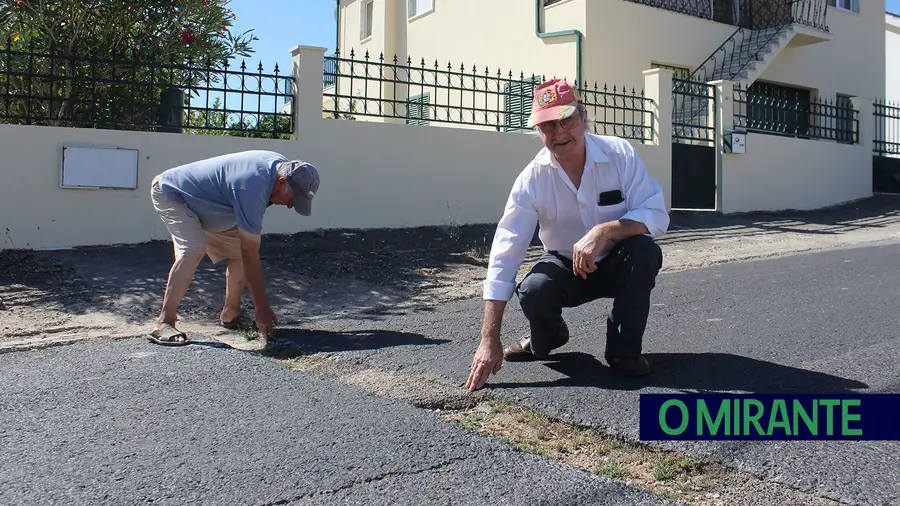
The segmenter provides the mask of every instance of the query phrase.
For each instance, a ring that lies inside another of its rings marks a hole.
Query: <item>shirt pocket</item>
[[[606,205],[601,205],[597,204],[594,206],[595,210],[595,220],[597,224],[618,220],[627,213],[627,205],[625,201],[619,202],[621,203]]]

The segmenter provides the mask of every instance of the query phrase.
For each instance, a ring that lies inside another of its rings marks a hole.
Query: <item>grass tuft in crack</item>
[[[499,438],[520,451],[550,458],[670,499],[695,504],[711,505],[720,503],[709,499],[709,493],[728,471],[716,464],[705,464],[697,459],[672,453],[619,438],[611,437],[591,428],[577,426],[554,420],[536,411],[502,401],[491,400],[479,404],[472,409],[456,411],[440,411],[443,417],[460,423],[470,430]]]

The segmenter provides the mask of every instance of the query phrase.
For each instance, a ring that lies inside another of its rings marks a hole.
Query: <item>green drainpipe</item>
[[[340,0],[336,0],[336,20],[335,47],[335,51],[338,52],[340,51],[340,46],[341,24],[341,7]]]
[[[582,77],[582,57],[583,35],[579,30],[572,29],[547,33],[542,33],[541,20],[543,8],[542,4],[543,0],[535,0],[535,33],[540,38],[548,38],[561,36],[576,35],[576,76],[577,86],[581,88],[585,87]]]

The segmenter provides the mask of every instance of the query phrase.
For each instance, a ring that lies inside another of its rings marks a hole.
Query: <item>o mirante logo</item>
[[[897,422],[900,411],[900,394],[839,394],[835,395],[781,394],[641,394],[640,399],[640,440],[790,440],[900,440],[900,426]]]

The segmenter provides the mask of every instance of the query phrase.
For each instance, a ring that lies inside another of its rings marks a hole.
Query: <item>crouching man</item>
[[[193,278],[194,272],[206,254],[215,264],[227,259],[225,296],[224,305],[219,317],[222,326],[231,329],[256,327],[263,339],[268,339],[277,323],[276,317],[268,302],[259,251],[264,213],[272,204],[287,206],[303,216],[310,216],[312,200],[319,188],[319,174],[313,165],[300,161],[291,161],[279,153],[267,151],[246,151],[209,158],[166,170],[153,179],[150,190],[152,205],[169,231],[174,249],[174,262],[170,270],[161,311],[148,340],[161,345],[184,345],[189,343],[186,335],[175,327],[178,308]],[[255,309],[254,321],[248,321],[242,314],[240,304],[245,283],[248,287]]]
[[[579,306],[602,297],[614,299],[611,315],[607,316],[605,359],[611,368],[626,375],[648,375],[650,366],[642,353],[642,341],[650,307],[650,296],[663,261],[661,250],[653,239],[668,231],[669,217],[660,185],[649,175],[639,155],[626,139],[590,134],[586,110],[573,87],[566,81],[554,79],[536,87],[529,127],[537,127],[544,146],[515,180],[494,236],[483,293],[485,300],[481,341],[475,353],[466,388],[473,391],[482,387],[490,375],[500,370],[504,360],[544,359],[569,341],[570,332],[562,317],[562,308]],[[503,349],[499,338],[503,313],[513,293],[517,294],[524,315],[530,323],[530,333]],[[517,286],[515,279],[537,225],[545,253]]]

